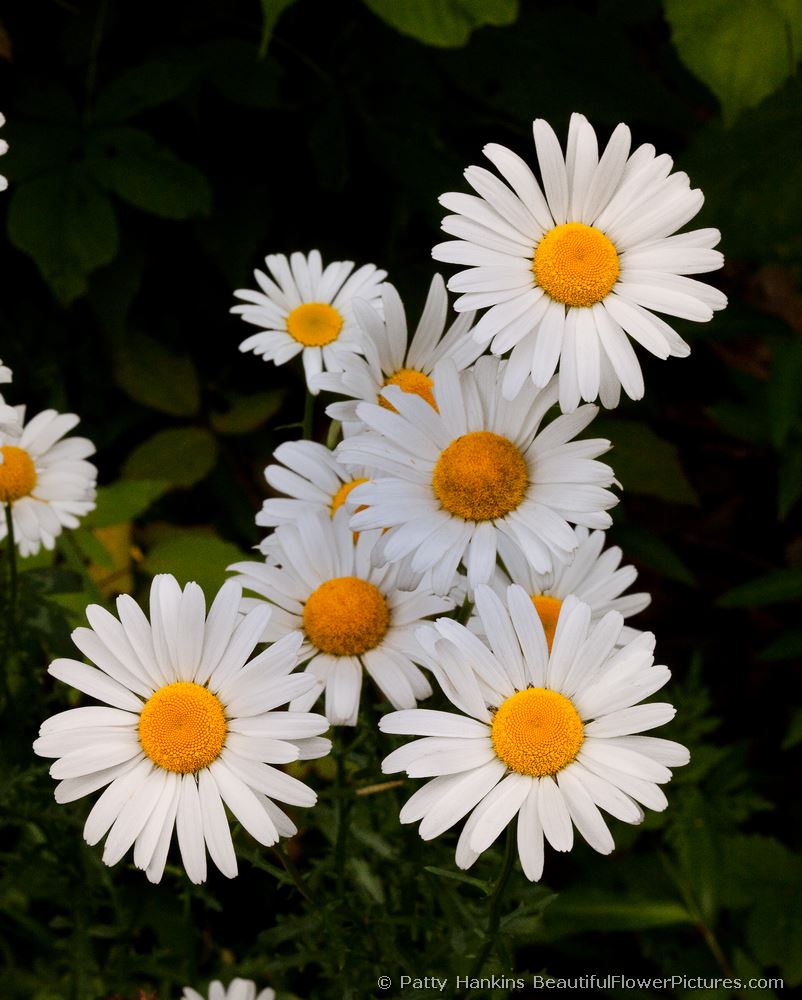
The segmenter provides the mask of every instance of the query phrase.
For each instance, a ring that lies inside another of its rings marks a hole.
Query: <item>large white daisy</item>
[[[364,357],[351,353],[342,356],[342,372],[323,373],[315,379],[315,386],[351,398],[347,401],[330,404],[326,411],[329,416],[347,425],[357,422],[356,409],[359,400],[391,406],[379,393],[385,385],[396,385],[406,392],[416,394],[434,407],[431,376],[437,361],[449,356],[460,371],[472,364],[484,349],[469,335],[474,313],[469,312],[460,314],[444,334],[448,311],[448,297],[442,277],[438,273],[432,280],[427,299],[412,341],[408,343],[407,320],[402,300],[394,287],[386,282],[382,289],[383,317],[375,308],[359,299],[354,304],[355,318],[365,334],[363,344]]]
[[[469,266],[449,280],[449,288],[462,294],[455,304],[457,311],[491,307],[474,328],[474,336],[498,355],[512,350],[505,393],[510,399],[530,373],[535,385],[546,385],[560,363],[560,405],[565,412],[599,396],[604,406],[617,406],[621,385],[633,400],[643,397],[642,373],[629,337],[660,358],[687,356],[690,347],[656,312],[704,323],[727,303],[719,290],[686,276],[721,268],[723,255],[714,249],[721,236],[717,229],[705,229],[671,236],[697,214],[704,200],[701,190],[691,188],[686,173],[671,173],[672,159],[646,143],[630,154],[630,131],[620,123],[600,157],[594,129],[581,114],[572,115],[565,156],[551,127],[543,119],[534,121],[534,137],[543,189],[525,161],[504,146],[489,144],[483,150],[507,183],[479,166],[468,167],[464,175],[479,196],[448,192],[439,201],[450,211],[441,228],[458,239],[435,246],[434,259]]]
[[[243,320],[260,328],[260,332],[249,337],[239,345],[242,352],[250,351],[277,365],[283,364],[302,352],[307,385],[312,393],[319,392],[311,380],[323,370],[339,370],[342,350],[359,351],[362,337],[353,317],[353,300],[358,297],[378,305],[381,287],[386,272],[369,263],[352,272],[355,264],[349,261],[332,262],[324,268],[319,251],[314,250],[307,256],[295,251],[288,259],[284,254],[269,255],[265,260],[270,276],[257,269],[254,274],[261,291],[240,288],[234,294],[245,303],[234,306],[231,311],[241,315]]]
[[[59,414],[53,410],[44,410],[26,423],[24,407],[17,407],[16,411],[17,423],[4,425],[0,432],[0,504],[11,504],[15,540],[22,556],[36,554],[42,545],[49,550],[54,548],[56,538],[64,528],[77,528],[80,518],[95,507],[97,469],[86,459],[96,451],[91,441],[81,437],[64,437],[80,422],[76,414]],[[0,540],[5,538],[7,531],[5,518],[0,518]]]
[[[381,390],[397,412],[362,402],[356,413],[370,430],[341,442],[336,453],[342,462],[365,463],[389,475],[354,488],[353,502],[367,507],[351,517],[352,529],[389,528],[378,553],[391,562],[410,556],[413,571],[432,570],[435,590],[447,593],[460,560],[465,558],[469,587],[488,582],[494,572],[499,535],[506,535],[523,553],[537,572],[550,572],[554,562],[568,562],[578,542],[568,522],[604,529],[612,522],[606,511],[618,501],[607,488],[614,482],[612,469],[595,459],[611,447],[604,439],[571,440],[593,420],[597,407],[585,406],[572,415],[559,415],[541,430],[540,424],[557,399],[556,381],[540,391],[528,383],[513,402],[505,399],[500,391],[506,363],[486,356],[460,375],[449,358],[438,364],[434,379],[435,410],[418,397],[391,386]]]
[[[185,987],[181,1000],[275,1000],[275,991],[269,988],[265,988],[257,993],[257,988],[254,981],[235,978],[226,989],[220,980],[211,981],[207,997],[190,987]]]
[[[371,477],[363,466],[345,465],[339,462],[331,450],[324,445],[308,440],[282,443],[273,453],[278,463],[269,465],[265,470],[266,481],[273,488],[287,496],[265,500],[262,509],[256,516],[256,523],[261,526],[272,527],[296,521],[305,513],[323,512],[332,517],[348,500],[351,490]]]
[[[241,562],[230,567],[244,587],[260,597],[243,599],[244,611],[270,602],[275,608],[262,636],[269,643],[291,633],[300,645],[299,659],[307,662],[306,671],[325,686],[325,714],[333,725],[355,725],[358,717],[363,670],[371,676],[386,698],[397,708],[410,708],[431,693],[431,688],[416,663],[420,653],[414,632],[424,618],[453,609],[453,599],[434,595],[419,574],[412,575],[405,564],[374,566],[370,557],[381,534],[378,530],[361,532],[356,540],[348,525],[348,513],[343,509],[332,518],[322,513],[304,515],[297,523],[279,526],[262,547],[268,556],[265,563]],[[291,707],[309,709],[317,697],[315,690],[295,699]]]
[[[671,676],[667,667],[653,665],[654,636],[647,633],[617,649],[623,618],[614,610],[592,625],[590,607],[572,597],[564,602],[550,655],[541,622],[525,589],[512,585],[505,605],[489,587],[477,587],[477,605],[487,643],[452,619],[439,619],[435,625],[418,629],[428,664],[448,698],[462,714],[418,709],[393,713],[379,721],[382,732],[424,737],[393,751],[382,764],[386,774],[404,770],[412,778],[434,778],[408,800],[400,815],[401,823],[419,822],[422,839],[434,839],[470,813],[456,845],[457,866],[468,869],[517,815],[517,849],[525,875],[534,882],[542,876],[545,839],[558,852],[572,849],[574,826],[593,849],[608,855],[615,845],[600,808],[626,823],[637,824],[645,818],[641,805],[660,811],[668,804],[660,785],[671,779],[670,768],[687,763],[690,755],[681,744],[640,734],[668,722],[676,714],[672,705],[661,703],[637,704],[663,686]]]
[[[622,552],[618,545],[604,549],[605,532],[597,531],[591,532],[581,526],[574,529],[578,544],[573,557],[569,563],[556,566],[552,573],[539,573],[534,570],[518,548],[502,535],[499,539],[499,555],[502,565],[497,568],[490,586],[503,598],[510,583],[521,585],[530,596],[541,620],[550,650],[562,602],[571,594],[591,607],[592,621],[597,621],[609,611],[616,610],[626,619],[650,605],[651,596],[644,592],[624,595],[623,591],[633,584],[637,577],[637,571],[633,565],[621,566]],[[621,631],[620,643],[627,642],[639,635],[640,631],[624,625]]]
[[[56,801],[67,803],[107,786],[88,815],[83,834],[91,846],[107,834],[102,861],[114,866],[133,845],[133,862],[154,883],[162,878],[174,827],[184,867],[192,882],[204,882],[207,871],[206,852],[227,878],[237,875],[237,863],[224,805],[259,843],[270,846],[297,829],[274,799],[296,806],[313,806],[317,797],[310,788],[272,765],[325,756],[331,742],[318,736],[329,727],[324,716],[276,709],[317,686],[313,675],[291,673],[298,662],[299,638],[292,635],[249,660],[271,614],[265,604],[240,617],[241,587],[229,580],[220,590],[206,616],[204,595],[196,583],[182,589],[171,575],[155,576],[150,593],[150,621],[131,597],[124,595],[117,599],[118,619],[97,605],[86,609],[91,628],[77,628],[72,637],[79,650],[100,669],[72,659],[58,659],[49,666],[49,674],[103,703],[62,712],[43,723],[33,749],[41,756],[58,758],[49,771],[58,781]]]

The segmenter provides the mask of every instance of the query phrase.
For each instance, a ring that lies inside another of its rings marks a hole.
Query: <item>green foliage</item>
[[[98,488],[96,508],[81,520],[84,528],[100,528],[113,526],[133,520],[144,514],[152,504],[169,489],[169,483],[164,481],[142,479],[131,481],[121,480],[108,486]]]
[[[608,437],[614,446],[609,458],[618,479],[626,491],[652,496],[668,502],[696,505],[700,504],[698,496],[683,470],[676,447],[656,434],[651,428],[641,423],[607,418],[603,418],[594,422],[592,428],[594,436]]]
[[[235,435],[249,433],[261,427],[278,412],[284,400],[284,393],[280,391],[268,391],[234,399],[226,411],[213,413],[211,419],[212,426],[218,433]]]
[[[117,352],[115,371],[117,383],[133,399],[145,406],[173,416],[193,417],[197,415],[200,404],[200,385],[195,367],[190,357],[177,354],[155,339],[143,334],[132,333],[127,336]]]
[[[142,568],[150,574],[170,573],[176,577],[182,585],[190,581],[196,581],[205,591],[209,604],[226,578],[226,570],[228,566],[247,557],[236,545],[206,533],[183,531],[171,535],[151,546]]]
[[[217,459],[217,446],[215,438],[205,429],[196,427],[186,427],[159,431],[132,451],[125,463],[123,471],[126,478],[138,480],[159,480],[181,487],[190,487],[206,477],[211,471]]]
[[[365,4],[377,15],[398,31],[428,45],[447,48],[464,46],[467,42],[473,30],[484,25],[510,25],[516,20],[518,13],[518,0],[410,0],[402,4],[389,0],[364,0]]]
[[[802,567],[778,570],[762,576],[733,588],[720,597],[718,603],[724,607],[740,607],[768,605],[802,599]]]

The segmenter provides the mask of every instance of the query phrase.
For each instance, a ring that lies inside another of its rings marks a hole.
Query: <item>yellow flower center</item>
[[[560,599],[544,594],[538,594],[530,597],[541,621],[545,634],[549,653],[551,651],[562,603]]]
[[[292,310],[287,317],[287,331],[295,340],[307,347],[315,347],[327,345],[337,339],[343,326],[343,317],[333,306],[323,303],[305,303]]]
[[[333,496],[330,506],[330,516],[333,518],[335,514],[343,505],[351,491],[357,486],[368,481],[368,478],[358,478],[343,484]]]
[[[376,586],[362,579],[348,576],[328,580],[315,590],[306,602],[303,614],[304,629],[310,642],[322,652],[335,656],[358,655],[376,647],[384,637],[390,624],[390,614],[385,597]]]
[[[28,452],[15,446],[2,446],[0,450],[3,457],[3,462],[0,466],[0,502],[14,502],[30,494],[36,485],[37,477],[34,463]]]
[[[496,712],[491,726],[491,737],[496,754],[512,770],[525,775],[541,777],[555,774],[574,759],[584,741],[583,724],[572,702],[560,693],[542,688],[530,688],[517,692],[503,702]]]
[[[423,373],[414,369],[402,368],[384,381],[383,386],[398,385],[404,392],[414,394],[420,397],[439,413],[439,409],[436,404],[433,393],[433,380]],[[394,406],[379,394],[378,398],[380,405],[397,413]]]
[[[528,483],[528,470],[523,456],[517,447],[507,438],[489,431],[470,432],[454,440],[440,455],[434,469],[432,483],[434,493],[444,509],[465,520],[482,521],[503,517],[518,507],[524,497]]]
[[[589,307],[605,298],[616,283],[619,273],[618,255],[614,245],[601,231],[585,224],[572,222],[555,227],[545,234],[536,248],[533,263],[533,270],[537,283],[552,299],[573,307]]]
[[[227,729],[223,705],[207,688],[192,682],[176,682],[160,688],[149,698],[141,712],[139,723],[139,739],[144,751],[156,765],[166,770],[179,773],[194,773],[208,766],[219,756],[225,741]]]

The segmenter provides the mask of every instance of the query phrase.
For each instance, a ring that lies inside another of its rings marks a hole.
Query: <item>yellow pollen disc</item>
[[[330,305],[322,303],[306,303],[297,307],[290,312],[286,320],[288,333],[298,342],[308,347],[324,346],[336,340],[340,333],[343,325],[343,319],[340,313]]]
[[[398,385],[404,392],[414,394],[420,397],[439,413],[433,394],[433,380],[418,370],[402,368],[384,381],[383,386]],[[393,411],[397,412],[393,406],[382,395],[378,396],[380,405]]]
[[[333,496],[330,507],[330,516],[333,518],[335,514],[342,506],[350,493],[355,487],[369,480],[366,478],[358,478],[342,485]]]
[[[14,502],[30,494],[36,485],[37,477],[34,463],[28,452],[15,446],[3,446],[0,450],[3,457],[3,462],[0,466],[0,502]]]
[[[322,652],[335,656],[358,655],[376,647],[382,640],[389,626],[390,614],[385,597],[377,587],[367,581],[354,577],[341,577],[326,581],[309,597],[304,608],[303,619],[304,630],[310,642]]]
[[[515,693],[500,705],[494,716],[491,729],[491,737],[496,754],[512,770],[525,775],[541,777],[555,774],[574,759],[584,741],[583,724],[572,702],[560,693],[542,688],[530,688]]]
[[[432,482],[434,493],[444,509],[465,520],[482,521],[503,517],[517,508],[524,497],[528,483],[528,470],[522,454],[510,440],[493,432],[479,431],[469,433],[456,439],[441,453],[434,468]]]
[[[534,606],[542,623],[546,638],[549,652],[551,652],[553,641],[562,604],[561,600],[552,596],[544,594],[538,594],[531,597]]]
[[[572,307],[589,307],[605,298],[616,283],[619,273],[618,255],[614,245],[601,231],[585,224],[572,222],[555,227],[545,234],[536,248],[533,263],[533,270],[537,283],[553,299]]]
[[[179,773],[194,773],[210,765],[219,755],[224,745],[227,729],[223,706],[216,696],[203,686],[190,682],[175,682],[156,691],[145,704],[139,719],[139,739],[144,751],[156,765],[166,770]]]

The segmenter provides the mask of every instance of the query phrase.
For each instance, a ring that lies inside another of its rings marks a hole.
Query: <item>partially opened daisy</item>
[[[295,251],[288,259],[284,254],[269,255],[265,260],[270,275],[258,270],[253,273],[261,290],[239,289],[234,294],[245,303],[234,306],[231,311],[241,315],[243,320],[260,328],[260,332],[249,337],[239,345],[242,352],[250,351],[277,365],[283,364],[302,352],[305,373],[310,392],[318,392],[310,380],[324,370],[339,370],[341,351],[360,349],[361,336],[353,317],[353,299],[360,298],[378,305],[381,285],[387,273],[368,263],[353,272],[354,263],[349,261],[331,262],[324,269],[319,251],[314,250],[307,256]]]
[[[351,398],[347,401],[330,404],[326,411],[329,416],[346,424],[357,422],[356,408],[359,401],[377,402],[387,407],[391,405],[379,393],[385,385],[398,385],[404,392],[416,394],[434,407],[432,372],[438,361],[449,356],[460,371],[472,364],[484,349],[469,335],[474,313],[460,314],[444,334],[448,311],[448,298],[442,276],[434,275],[424,308],[412,340],[408,343],[407,320],[402,300],[394,287],[386,282],[382,289],[383,319],[380,312],[361,299],[354,302],[355,317],[365,334],[363,344],[364,357],[351,353],[342,355],[342,372],[321,374],[315,381],[317,387]]]
[[[449,358],[439,363],[434,374],[434,395],[438,410],[393,386],[381,391],[397,412],[364,402],[356,412],[369,431],[344,440],[335,452],[342,462],[369,464],[388,475],[354,488],[352,500],[367,507],[352,516],[352,529],[390,528],[382,541],[380,555],[391,562],[410,556],[413,571],[432,570],[434,588],[447,593],[460,560],[465,559],[469,588],[489,581],[494,571],[499,537],[504,535],[521,550],[537,572],[551,572],[553,564],[568,561],[578,542],[568,522],[604,529],[612,522],[606,511],[618,501],[608,488],[613,483],[613,469],[595,459],[611,447],[606,439],[571,440],[592,421],[597,408],[587,405],[571,415],[559,415],[541,430],[543,418],[557,400],[556,382],[539,391],[528,383],[513,402],[504,399],[501,389],[506,363],[483,356],[474,367],[459,374]]]
[[[60,414],[53,410],[44,410],[26,423],[23,406],[15,410],[16,423],[4,425],[0,431],[0,504],[10,504],[15,540],[22,556],[36,554],[42,545],[50,551],[54,548],[56,538],[64,528],[77,528],[80,518],[95,507],[97,469],[87,459],[96,449],[90,440],[80,437],[64,437],[80,422],[76,414]],[[0,518],[0,540],[5,538],[7,531],[5,518]]]
[[[275,991],[269,988],[265,988],[257,993],[257,988],[254,981],[235,978],[226,989],[220,980],[212,981],[209,985],[208,994],[204,995],[189,987],[185,987],[181,1000],[275,1000]]]
[[[414,778],[434,778],[411,797],[400,813],[401,823],[419,822],[422,839],[433,839],[468,815],[456,846],[457,866],[468,869],[517,815],[517,848],[525,875],[534,882],[542,876],[545,840],[558,852],[572,849],[575,828],[592,848],[607,855],[615,844],[600,809],[626,823],[637,824],[645,818],[641,805],[659,811],[668,804],[660,785],[671,780],[671,768],[687,763],[689,756],[683,745],[643,734],[673,719],[675,708],[665,703],[638,704],[661,688],[671,676],[667,667],[653,665],[654,636],[647,632],[618,649],[623,617],[614,610],[592,624],[590,606],[569,597],[563,605],[550,654],[540,619],[526,590],[513,584],[504,603],[489,587],[477,587],[476,600],[486,642],[451,618],[418,630],[428,665],[458,713],[418,709],[393,713],[379,721],[382,732],[424,737],[395,750],[382,762],[385,773],[404,771]]]
[[[251,658],[271,615],[265,604],[240,617],[241,588],[231,580],[221,588],[206,616],[204,595],[198,584],[190,583],[182,590],[172,575],[155,576],[150,593],[150,621],[131,597],[124,595],[117,599],[118,618],[96,605],[86,609],[90,627],[75,630],[72,641],[96,667],[73,659],[55,659],[48,673],[103,703],[64,711],[43,723],[33,749],[41,756],[57,758],[49,773],[58,780],[56,801],[67,803],[106,787],[87,817],[83,836],[91,846],[107,835],[102,861],[114,866],[133,845],[133,862],[154,883],[162,878],[174,827],[184,868],[193,883],[204,882],[207,872],[206,852],[227,878],[237,875],[237,863],[224,804],[252,837],[267,847],[296,832],[296,826],[274,800],[301,807],[315,804],[315,792],[273,765],[325,756],[331,743],[318,735],[329,728],[324,716],[276,709],[317,686],[313,676],[291,673],[298,662],[299,638],[292,635]]]
[[[622,552],[618,545],[604,549],[605,533],[600,531],[589,532],[585,527],[576,527],[575,532],[578,544],[571,561],[555,567],[552,573],[542,574],[534,571],[518,547],[502,536],[499,540],[499,556],[504,568],[498,567],[491,584],[500,597],[505,597],[510,582],[521,585],[530,596],[541,620],[550,650],[562,604],[570,594],[589,605],[594,623],[610,610],[617,610],[626,619],[650,605],[651,599],[649,593],[622,594],[637,579],[637,571],[633,565],[621,566]],[[639,635],[640,631],[625,625],[621,631],[619,642],[627,642]]]
[[[687,356],[690,347],[657,313],[705,323],[727,302],[719,290],[686,276],[720,269],[724,257],[714,249],[721,236],[717,229],[703,229],[672,236],[697,214],[703,203],[702,191],[691,189],[686,173],[671,173],[672,159],[646,143],[630,154],[631,136],[627,126],[620,123],[600,157],[595,130],[581,114],[572,115],[565,156],[551,127],[541,119],[534,121],[534,137],[543,188],[525,161],[505,147],[490,143],[483,151],[505,180],[482,167],[470,166],[464,176],[479,196],[451,193],[441,196],[442,205],[456,214],[445,217],[441,228],[458,239],[434,247],[434,259],[469,266],[449,280],[449,288],[462,294],[455,304],[457,310],[489,309],[474,328],[474,336],[498,355],[512,350],[504,394],[511,399],[526,378],[543,387],[560,365],[560,406],[566,412],[598,397],[606,407],[617,406],[621,386],[633,400],[643,397],[643,376],[629,337],[660,358]]]
[[[378,531],[361,532],[355,542],[345,510],[332,518],[322,513],[304,515],[298,522],[277,528],[264,547],[269,557],[265,563],[241,562],[228,568],[239,573],[238,581],[247,589],[260,597],[243,599],[244,610],[270,603],[275,606],[262,638],[269,643],[291,634],[300,645],[299,658],[306,663],[306,673],[325,686],[325,713],[332,725],[356,725],[364,670],[369,674],[387,699],[397,708],[410,708],[431,694],[430,686],[416,663],[420,654],[414,632],[424,618],[453,609],[451,598],[437,596],[403,564],[379,567],[372,565],[371,554],[382,533]],[[296,698],[291,707],[307,709],[316,701],[318,689]]]
[[[346,503],[353,488],[370,479],[365,467],[342,464],[326,446],[309,440],[282,443],[274,452],[277,463],[269,465],[265,470],[265,477],[269,485],[287,496],[267,499],[256,517],[256,523],[261,526],[272,527],[296,521],[305,513],[321,511],[332,517]]]

